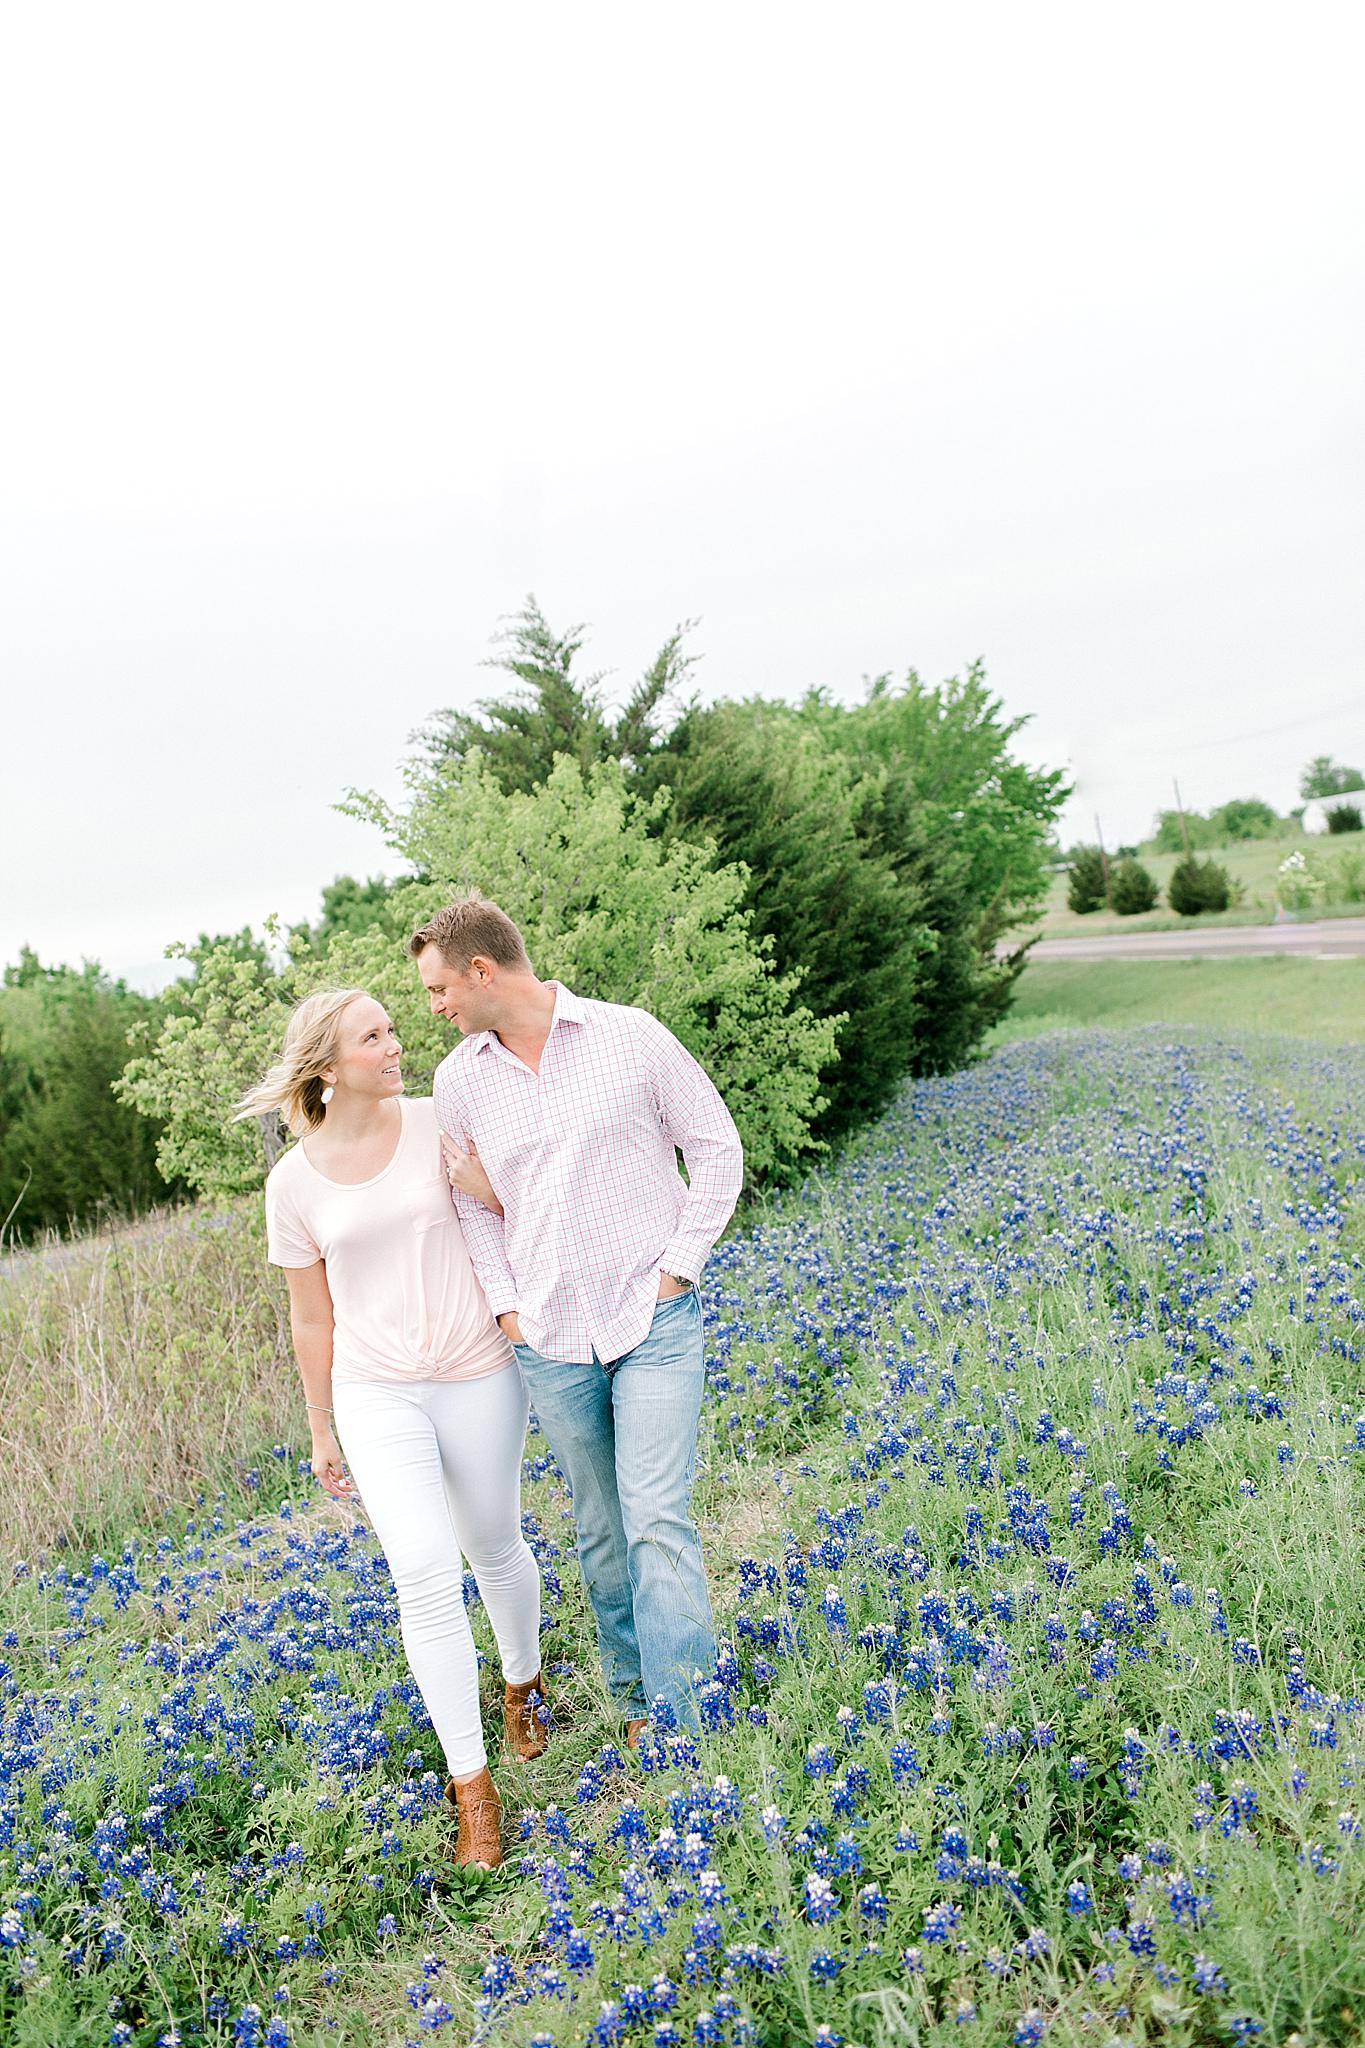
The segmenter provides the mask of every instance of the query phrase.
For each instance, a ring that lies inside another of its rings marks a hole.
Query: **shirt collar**
[[[556,981],[550,984],[557,990],[551,1029],[559,1022],[580,1024],[586,1021],[585,1002],[564,984]]]
[[[583,1024],[586,1020],[586,1012],[583,1000],[559,980],[547,984],[555,989],[555,1003],[550,1028],[551,1034],[560,1023]],[[506,1049],[494,1031],[487,1030],[478,1034],[472,1046],[475,1055],[489,1051],[505,1053]]]

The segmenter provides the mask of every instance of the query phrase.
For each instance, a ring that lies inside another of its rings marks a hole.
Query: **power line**
[[[1166,749],[1166,753],[1201,751],[1217,746],[1226,748],[1232,738],[1238,741],[1260,739],[1299,729],[1309,724],[1321,724],[1339,715],[1335,710],[1310,714],[1270,727],[1250,732],[1238,732],[1231,735],[1225,734],[1205,742],[1198,742]]]

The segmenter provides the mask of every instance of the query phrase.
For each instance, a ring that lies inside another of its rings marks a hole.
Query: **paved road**
[[[1300,923],[1287,923],[1247,927],[1207,927],[1202,929],[1099,934],[1088,938],[1040,940],[1030,951],[1031,960],[1123,958],[1149,959],[1211,958],[1238,955],[1288,954],[1317,958],[1337,958],[1365,955],[1365,916]]]

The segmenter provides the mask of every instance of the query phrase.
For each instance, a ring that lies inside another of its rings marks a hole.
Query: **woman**
[[[539,1571],[520,1529],[520,1473],[528,1406],[510,1347],[490,1315],[459,1231],[431,1099],[404,1099],[398,1038],[381,1004],[360,989],[313,994],[292,1011],[280,1061],[240,1105],[241,1117],[278,1109],[301,1141],[276,1162],[266,1185],[268,1256],[288,1274],[292,1334],[311,1427],[313,1472],[334,1498],[349,1495],[341,1448],[392,1571],[408,1661],[444,1750],[449,1775],[446,1796],[459,1817],[455,1861],[490,1867],[502,1861],[500,1805],[482,1740],[475,1649],[463,1603],[463,1555],[473,1571],[498,1644],[505,1684],[504,1726],[509,1747],[523,1760],[542,1754]]]

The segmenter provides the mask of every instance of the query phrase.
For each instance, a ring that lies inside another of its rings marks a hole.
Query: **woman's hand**
[[[476,1147],[471,1137],[467,1153],[443,1135],[441,1141],[446,1173],[452,1188],[475,1199],[497,1216],[503,1215],[503,1207],[478,1156]]]
[[[345,1475],[342,1453],[334,1433],[327,1431],[313,1437],[311,1468],[314,1475],[329,1495],[337,1499],[346,1499],[354,1491]]]

